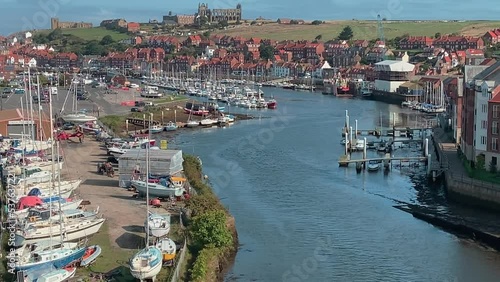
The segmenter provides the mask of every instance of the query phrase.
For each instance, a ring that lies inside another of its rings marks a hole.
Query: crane
[[[384,44],[382,50],[382,60],[386,60],[386,52],[387,50],[385,44],[385,40],[384,31],[380,14],[377,17],[377,29],[379,41],[380,41]]]

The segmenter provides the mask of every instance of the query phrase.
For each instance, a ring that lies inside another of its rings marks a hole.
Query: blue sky
[[[378,13],[385,15],[389,19],[499,19],[500,11],[500,5],[493,5],[487,0],[477,0],[473,1],[463,0],[334,0],[238,0],[216,0],[207,2],[210,8],[227,8],[234,7],[239,3],[243,4],[243,18],[252,19],[260,16],[276,19],[280,17],[299,18],[307,20],[322,19],[374,19]],[[164,0],[146,0],[140,1],[118,0],[0,0],[0,34],[6,35],[13,32],[31,28],[42,29],[50,28],[50,17],[59,17],[61,21],[89,21],[97,25],[104,19],[117,18],[124,18],[129,21],[139,21],[143,22],[149,19],[156,19],[161,20],[162,15],[166,14],[170,11],[181,14],[186,13],[192,14],[196,12],[199,1],[193,0],[172,1]],[[486,14],[483,7],[488,7]]]

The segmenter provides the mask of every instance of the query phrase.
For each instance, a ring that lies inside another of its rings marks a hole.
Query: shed
[[[150,149],[150,158],[149,162],[150,174],[161,175],[173,175],[177,174],[183,170],[183,163],[182,150],[168,150]],[[142,178],[145,178],[146,162],[146,149],[131,149],[119,157],[118,168],[119,166],[119,183],[120,187],[129,188],[131,179],[134,175],[134,170],[139,169]]]
[[[30,136],[35,140],[41,140],[41,138],[46,139],[50,138],[50,120],[42,111],[41,122],[38,117],[38,112],[34,111],[31,115],[28,110],[24,112],[20,109],[16,108],[17,109],[12,109],[4,110],[0,111],[0,133],[3,136],[10,136],[14,138],[19,138],[23,133]]]

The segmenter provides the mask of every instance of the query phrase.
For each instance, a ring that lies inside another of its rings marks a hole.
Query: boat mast
[[[31,139],[34,139],[35,133],[35,126],[33,120],[33,112],[32,93],[32,85],[30,71],[30,67],[28,67],[28,74],[29,92],[29,112],[30,110],[29,117],[31,125]],[[26,98],[28,101],[28,96]]]
[[[49,104],[50,126],[50,133],[51,155],[52,160],[51,165],[51,177],[50,198],[51,198],[50,203],[50,213],[52,216],[52,194],[55,189],[55,172],[54,153],[55,155],[54,148],[54,134],[53,115],[52,102],[53,101],[49,100]],[[59,228],[61,239],[61,244],[63,243],[62,236],[62,226],[60,221],[59,223]],[[50,226],[50,238],[52,241],[52,224],[50,223],[49,222]],[[60,211],[59,209],[59,213],[61,213]]]
[[[146,230],[146,247],[149,247],[149,196],[149,153],[151,138],[151,130],[148,130],[148,139],[146,145],[146,196],[147,208],[146,225],[147,223]],[[149,123],[151,126],[152,122],[152,114],[150,114],[149,119]]]
[[[57,155],[57,160],[58,182],[58,196],[59,194],[58,204],[59,218],[61,233],[60,231],[60,235],[61,245],[64,241],[62,230],[62,222],[63,222],[61,206],[61,181],[60,174],[61,176],[60,167],[60,147],[59,141],[56,141]],[[54,166],[54,160],[52,157],[52,162]]]
[[[39,124],[38,133],[39,131],[37,138],[38,136],[41,142],[42,139],[42,116],[41,118],[42,112],[41,114],[40,90],[39,76],[37,74],[37,80],[38,104],[38,114]],[[50,93],[48,94],[50,95]],[[52,97],[48,97],[50,98]]]

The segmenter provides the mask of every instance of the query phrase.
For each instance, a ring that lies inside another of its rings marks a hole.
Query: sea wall
[[[399,105],[407,99],[405,98],[407,97],[396,94],[382,91],[378,91],[374,90],[371,96],[371,99],[382,102]]]
[[[462,174],[458,174],[448,169],[443,172],[447,192],[449,198],[457,202],[468,205],[500,211],[500,186],[495,184],[477,180]],[[432,140],[438,159],[443,167],[449,167],[449,161],[444,153],[442,148],[437,140],[433,135]],[[452,160],[456,162],[461,160]]]

